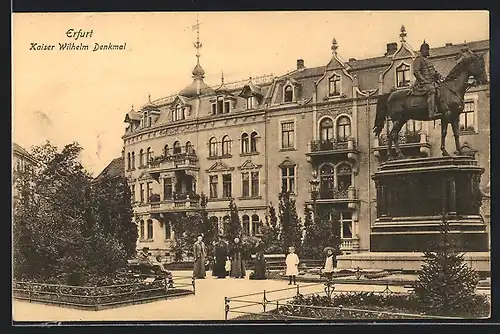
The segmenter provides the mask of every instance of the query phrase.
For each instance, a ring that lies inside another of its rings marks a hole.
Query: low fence
[[[104,286],[96,286],[90,287],[15,281],[13,283],[13,298],[33,302],[38,302],[74,308],[96,310],[133,304],[149,302],[168,298],[196,294],[195,280],[191,277],[183,276],[172,276],[173,283],[166,279],[154,281],[146,281],[138,283],[134,283]]]
[[[333,294],[351,294],[358,291],[335,291],[335,287],[333,281],[325,281],[327,282],[302,285],[298,285],[286,288],[274,290],[265,290],[260,292],[224,298],[224,307],[225,321],[229,320],[231,313],[242,315],[253,315],[257,319],[260,317],[266,317],[266,313],[274,310],[277,312],[284,308],[305,309],[313,310],[347,311],[362,314],[372,314],[392,316],[419,319],[466,319],[457,317],[434,316],[423,314],[417,314],[365,309],[360,308],[337,306],[318,306],[289,303],[295,296],[322,295],[332,298]],[[380,291],[364,291],[385,296],[393,294],[406,294],[406,292],[398,292],[392,291],[387,284],[384,289]],[[294,319],[311,320],[318,320],[322,318],[317,318],[278,313],[282,317]],[[275,298],[271,297],[277,294],[282,295]]]

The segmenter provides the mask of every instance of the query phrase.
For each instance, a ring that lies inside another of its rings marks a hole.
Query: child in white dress
[[[298,256],[293,252],[295,251],[294,247],[289,247],[289,253],[286,258],[286,275],[289,276],[289,284],[287,285],[292,285],[292,280],[294,285],[296,285],[296,277],[298,274],[298,268],[299,260]]]
[[[329,248],[327,248],[326,251],[327,255],[323,272],[328,280],[331,280],[333,276],[334,268],[334,256],[333,249]]]

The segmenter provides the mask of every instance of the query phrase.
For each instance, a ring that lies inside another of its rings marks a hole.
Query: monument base
[[[423,252],[366,252],[346,255],[341,255],[337,257],[337,268],[342,269],[355,269],[359,267],[361,269],[397,270],[409,272],[414,272],[419,271],[423,263]],[[489,274],[491,270],[490,252],[466,252],[464,255],[464,261],[475,270],[484,274]]]

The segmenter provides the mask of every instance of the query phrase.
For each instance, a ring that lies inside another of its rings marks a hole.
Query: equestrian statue
[[[423,121],[441,119],[441,149],[443,156],[450,156],[445,147],[445,139],[447,132],[448,124],[451,123],[457,151],[459,155],[463,154],[459,139],[459,116],[464,108],[464,97],[466,92],[470,87],[487,82],[487,78],[483,56],[475,54],[466,47],[461,48],[458,62],[444,80],[429,60],[429,45],[424,41],[420,48],[420,55],[414,60],[413,67],[414,75],[416,80],[413,87],[380,95],[377,102],[375,123],[373,130],[376,136],[379,136],[387,119],[393,121],[393,126],[388,136],[388,154],[389,160],[405,158],[400,149],[398,139],[400,130],[409,119]],[[394,141],[396,157],[392,154],[392,147]],[[468,79],[474,78],[472,82]]]

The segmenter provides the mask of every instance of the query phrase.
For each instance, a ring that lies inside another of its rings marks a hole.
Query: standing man
[[[203,237],[202,235],[198,235],[197,240],[194,244],[193,249],[194,256],[195,258],[193,276],[196,278],[200,279],[204,279],[206,276],[205,264],[206,252],[206,247],[203,241],[202,242]]]
[[[420,54],[414,61],[413,65],[414,75],[416,79],[414,86],[417,90],[424,91],[426,95],[429,113],[429,120],[440,119],[442,115],[438,109],[436,102],[437,84],[442,78],[428,59],[429,56],[430,46],[424,41],[420,48]]]

